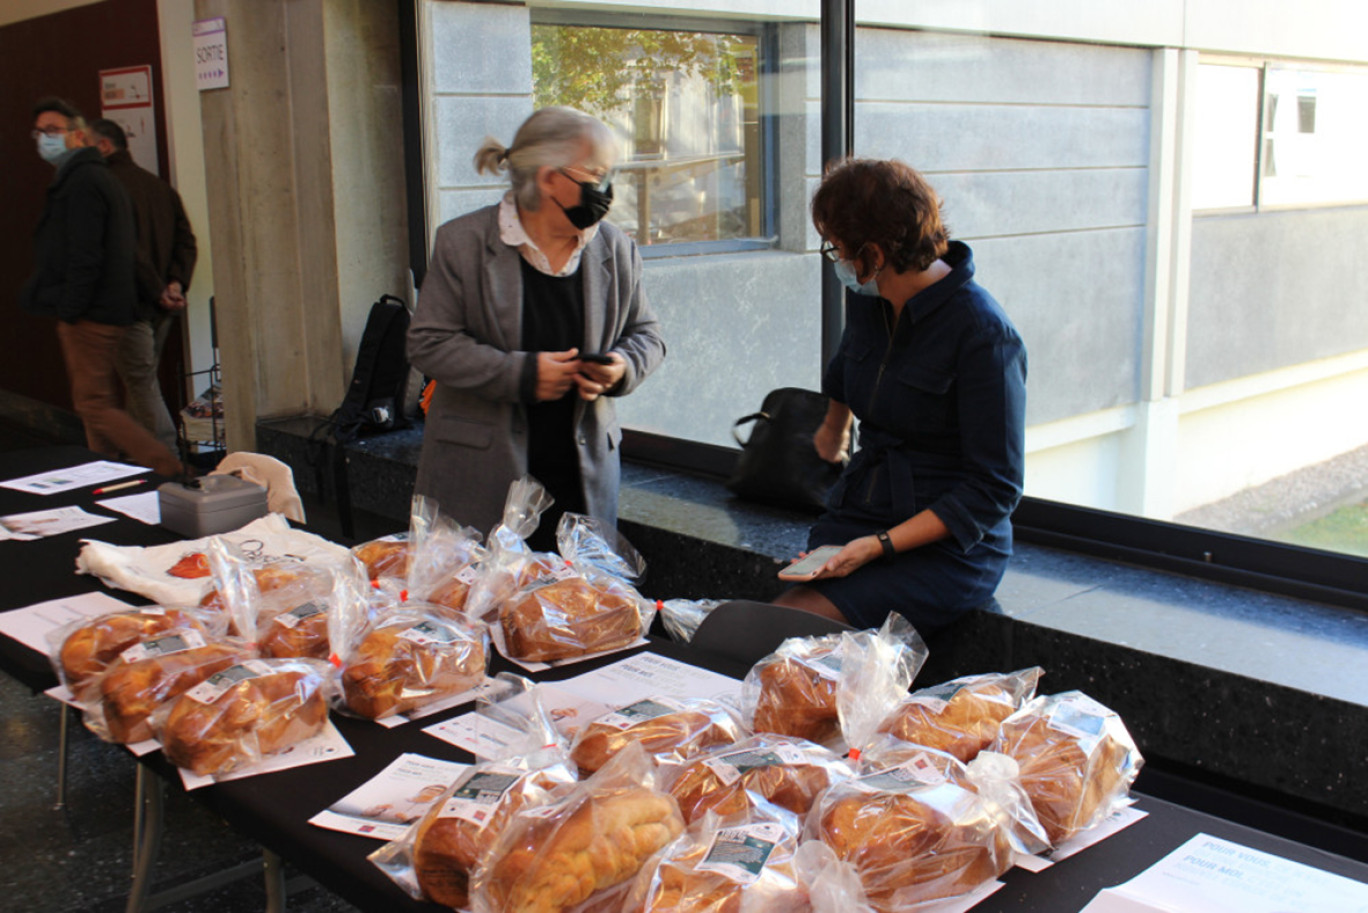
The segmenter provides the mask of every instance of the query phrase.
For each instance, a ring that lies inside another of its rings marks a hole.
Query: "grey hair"
[[[570,107],[546,107],[534,112],[518,129],[511,147],[506,147],[494,137],[487,136],[475,154],[473,162],[478,173],[495,173],[507,171],[516,202],[526,210],[535,211],[540,208],[541,200],[535,177],[541,167],[563,168],[580,162],[586,143],[589,148],[589,161],[608,166],[615,162],[618,151],[618,143],[612,131],[598,119]]]

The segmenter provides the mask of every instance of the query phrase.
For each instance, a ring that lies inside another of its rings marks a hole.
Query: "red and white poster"
[[[101,116],[120,124],[127,136],[129,150],[134,161],[142,168],[159,175],[159,161],[157,152],[152,71],[150,64],[100,71]]]

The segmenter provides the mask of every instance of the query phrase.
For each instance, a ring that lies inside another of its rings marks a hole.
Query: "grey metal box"
[[[158,489],[162,526],[192,539],[234,530],[268,513],[266,488],[230,474],[204,476],[187,484],[172,482],[162,484]]]

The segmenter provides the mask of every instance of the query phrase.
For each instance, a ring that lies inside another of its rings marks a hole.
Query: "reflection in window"
[[[1368,75],[1362,72],[1317,70],[1271,67],[1266,71],[1262,177],[1259,203],[1274,205],[1368,201],[1368,174],[1361,165],[1368,154],[1368,126],[1362,113],[1368,109]]]
[[[759,41],[752,35],[534,24],[531,32],[535,105],[568,105],[593,114],[618,129],[624,143],[623,164],[614,185],[616,200],[608,218],[644,245],[759,237],[764,234],[758,93]]]

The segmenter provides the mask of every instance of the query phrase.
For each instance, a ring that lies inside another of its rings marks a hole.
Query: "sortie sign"
[[[195,58],[197,87],[200,91],[229,87],[229,70],[225,18],[204,19],[192,22]]]

